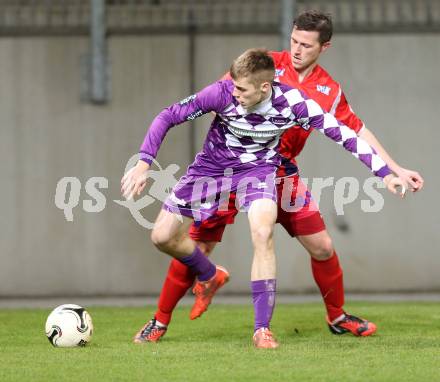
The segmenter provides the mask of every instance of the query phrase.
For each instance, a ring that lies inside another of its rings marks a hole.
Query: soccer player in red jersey
[[[296,237],[310,255],[313,276],[318,286],[327,310],[327,321],[330,331],[335,334],[351,333],[356,336],[367,336],[376,332],[376,325],[368,321],[346,313],[343,308],[344,300],[343,273],[330,237],[318,209],[305,185],[301,181],[295,159],[303,148],[312,130],[295,131],[291,128],[281,138],[280,152],[285,159],[277,174],[282,179],[279,185],[278,221],[292,237]],[[376,150],[394,173],[407,182],[413,193],[423,188],[423,179],[417,172],[403,168],[395,162],[351,108],[340,86],[317,62],[321,53],[329,48],[332,35],[332,22],[329,16],[317,11],[306,11],[299,15],[295,20],[291,38],[291,51],[272,52],[276,70],[276,80],[299,89],[317,102],[325,111],[329,112],[353,130]],[[193,284],[195,278],[186,267],[174,259],[170,265],[161,293],[155,315],[135,336],[135,342],[156,342],[165,334],[175,306]],[[190,235],[207,256],[211,253],[217,242],[220,242],[226,225],[233,223],[236,213],[235,202],[232,196],[229,211],[219,211],[214,219],[207,220],[200,226],[191,226]],[[304,201],[302,206],[293,212],[288,212],[281,208],[283,184],[288,180],[294,184],[291,200]],[[261,298],[274,298],[275,285],[252,285],[254,302]],[[264,344],[265,332],[256,330],[255,345],[259,340]]]

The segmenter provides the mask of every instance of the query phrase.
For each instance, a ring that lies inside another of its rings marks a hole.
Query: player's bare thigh
[[[251,206],[249,207],[248,216],[253,241],[258,243],[261,242],[265,242],[269,238],[273,237],[273,229],[276,221],[277,215],[277,205],[273,200],[269,199],[260,199],[252,202]]]
[[[154,245],[160,250],[179,257],[183,255],[189,254],[194,251],[195,243],[188,235],[188,230],[193,220],[166,210],[162,209],[157,218],[151,234],[151,238]]]

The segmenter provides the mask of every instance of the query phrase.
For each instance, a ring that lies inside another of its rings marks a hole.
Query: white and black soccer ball
[[[91,339],[93,332],[93,325],[91,317],[87,311],[83,307],[73,304],[65,304],[57,307],[48,316],[45,326],[46,335],[50,343],[56,347],[68,347],[85,346]]]

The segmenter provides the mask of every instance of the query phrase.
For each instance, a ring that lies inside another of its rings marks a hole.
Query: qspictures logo
[[[319,210],[319,206],[323,193],[333,192],[333,205],[337,215],[344,215],[345,207],[357,202],[364,213],[380,212],[384,206],[384,199],[378,189],[385,188],[384,182],[376,177],[367,178],[362,184],[355,177],[344,177],[337,180],[333,177],[323,178],[303,178],[299,181],[293,176],[288,178],[279,178],[274,181],[282,186],[277,189],[280,206],[283,210],[289,212],[297,211],[305,206]],[[173,192],[173,188],[178,182],[176,175],[180,168],[177,164],[171,164],[164,168],[152,158],[152,164],[150,170],[145,174],[147,183],[144,193],[139,198],[117,199],[111,200],[114,204],[126,208],[132,217],[138,224],[147,229],[153,229],[155,224],[144,216],[143,211],[155,203],[176,205],[176,207],[187,206],[187,201],[177,200]],[[73,222],[75,209],[80,208],[87,213],[98,213],[109,207],[105,193],[109,186],[109,180],[104,177],[97,176],[89,178],[83,185],[78,177],[69,176],[62,178],[57,182],[54,199],[56,207],[63,211],[66,222]],[[246,177],[240,180],[236,190],[231,188],[232,184],[231,179],[234,174],[233,169],[225,169],[223,177],[215,179],[207,176],[196,181],[193,186],[189,209],[193,211],[193,217],[197,220],[206,215],[203,211],[211,209],[217,195],[225,202],[219,204],[219,210],[223,210],[228,208],[229,195],[233,192],[237,192],[236,205],[237,210],[242,209],[237,201],[245,199],[249,184],[254,185],[253,189],[266,188],[271,182],[269,178],[265,183],[254,177]],[[124,173],[130,171],[139,159],[139,155],[135,154],[128,160]],[[86,194],[81,203],[81,196]],[[210,190],[207,196],[206,189]],[[176,208],[177,215],[180,210]]]

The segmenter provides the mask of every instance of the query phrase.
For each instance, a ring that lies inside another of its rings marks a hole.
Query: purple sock
[[[271,279],[265,280],[252,281],[251,284],[253,301],[255,317],[255,324],[254,329],[255,331],[261,328],[269,328],[275,304],[276,284],[276,279]]]
[[[196,275],[199,281],[206,281],[210,279],[215,275],[216,271],[216,266],[202,253],[200,249],[196,246],[194,251],[191,255],[183,257],[176,259],[178,260],[189,268],[194,275]]]

